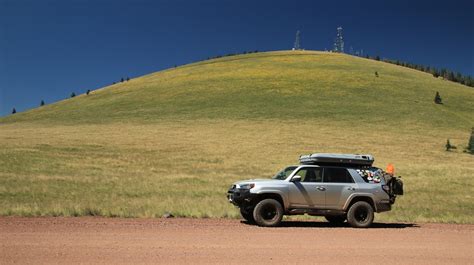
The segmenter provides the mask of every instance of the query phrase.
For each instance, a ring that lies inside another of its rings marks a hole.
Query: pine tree
[[[455,78],[456,82],[458,82],[462,84],[464,80],[464,79],[461,73],[459,72],[457,72]]]
[[[90,90],[89,88],[86,93],[86,95],[89,95],[91,91]]]
[[[375,60],[380,61],[380,57],[377,55],[375,58]]]
[[[472,127],[472,129],[470,137],[467,148],[467,152],[472,153],[470,154],[474,154],[474,127]]]
[[[446,147],[446,151],[450,151],[452,148],[453,147],[450,143],[449,139],[447,139],[447,142],[445,146]]]
[[[452,71],[448,71],[447,75],[447,79],[451,81],[455,81],[455,76],[453,72]]]
[[[126,79],[127,83],[130,79],[128,76]]]
[[[14,108],[13,107],[12,114],[15,114],[16,113],[16,109]]]
[[[45,104],[44,100],[41,100],[40,106],[44,106]]]
[[[122,77],[120,82],[124,82],[124,77],[123,79]]]
[[[71,98],[75,97],[76,96],[74,92],[71,93]]]
[[[438,91],[437,91],[435,96],[434,101],[436,104],[442,104],[442,99]]]

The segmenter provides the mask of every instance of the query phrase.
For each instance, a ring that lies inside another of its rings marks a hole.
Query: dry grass
[[[406,186],[406,195],[400,198],[392,212],[378,216],[378,220],[453,222],[470,223],[474,221],[472,198],[474,169],[472,156],[461,152],[445,152],[439,139],[450,137],[454,143],[461,143],[467,139],[468,132],[451,131],[433,132],[418,126],[395,127],[379,125],[376,129],[363,126],[344,130],[344,124],[324,120],[284,121],[195,120],[178,122],[170,121],[152,125],[134,124],[122,124],[63,126],[58,125],[41,127],[29,124],[10,124],[1,126],[0,145],[0,215],[89,215],[155,217],[169,211],[179,216],[206,217],[237,217],[238,213],[225,199],[226,190],[233,181],[244,179],[269,177],[285,165],[296,163],[298,154],[316,151],[324,152],[373,153],[376,158],[376,164],[383,167],[390,162],[395,164],[398,174],[402,175]]]

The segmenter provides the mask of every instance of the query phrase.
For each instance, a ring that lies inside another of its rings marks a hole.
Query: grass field
[[[238,217],[238,212],[225,199],[227,188],[232,182],[240,179],[269,177],[284,166],[296,163],[300,154],[312,152],[371,153],[376,156],[376,165],[383,167],[388,163],[394,163],[397,173],[403,176],[406,194],[398,200],[392,212],[377,216],[377,220],[474,223],[474,207],[472,196],[474,189],[474,156],[461,152],[469,138],[470,129],[474,124],[474,89],[435,78],[428,74],[390,64],[344,55],[319,52],[271,52],[222,58],[183,66],[152,74],[98,90],[87,96],[83,95],[26,112],[0,118],[0,215],[64,215],[69,216],[94,215],[136,217],[157,217],[168,211],[179,216],[208,217]],[[443,150],[447,138],[459,148],[451,153]],[[436,90],[443,96],[444,105],[434,105],[433,100]]]

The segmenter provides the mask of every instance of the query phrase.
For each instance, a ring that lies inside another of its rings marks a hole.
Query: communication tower
[[[337,35],[334,44],[334,52],[344,53],[344,43],[342,31],[343,30],[342,27],[338,27],[337,30]]]
[[[296,37],[293,50],[300,50],[300,32],[301,31],[297,30],[296,35]]]

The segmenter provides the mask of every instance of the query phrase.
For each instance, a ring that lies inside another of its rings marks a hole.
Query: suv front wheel
[[[358,201],[351,206],[347,214],[347,220],[349,224],[353,227],[360,228],[365,228],[369,227],[372,223],[374,218],[374,212],[373,208],[370,204],[365,201]]]
[[[253,217],[258,226],[271,227],[278,226],[282,220],[283,214],[283,209],[281,204],[277,201],[273,199],[264,199],[257,204],[254,209],[253,213]]]

